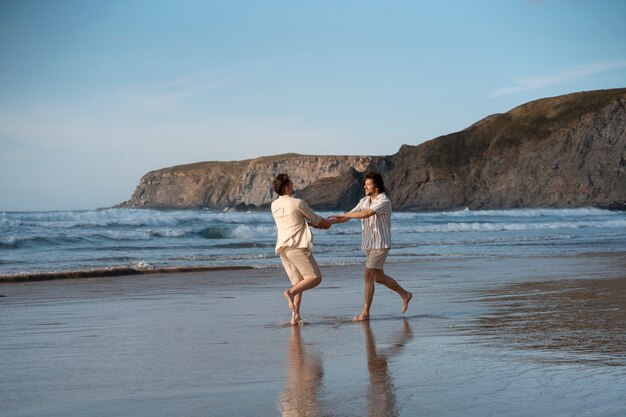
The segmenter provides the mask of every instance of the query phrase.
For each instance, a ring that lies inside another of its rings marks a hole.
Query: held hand
[[[322,219],[318,225],[317,224],[317,228],[325,230],[329,229],[331,226],[333,224],[326,219],[322,218]]]
[[[331,227],[331,223],[327,220],[322,218],[322,220],[316,225],[311,222],[307,222],[310,227],[317,229],[326,230],[330,228]]]
[[[334,215],[327,218],[327,219],[330,224],[336,224],[345,221],[344,217],[341,215]]]

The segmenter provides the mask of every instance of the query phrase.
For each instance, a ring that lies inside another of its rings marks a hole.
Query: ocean
[[[408,310],[401,314],[401,298],[382,285],[377,286],[371,321],[352,323],[364,304],[359,222],[354,220],[326,230],[314,230],[316,259],[322,265],[323,283],[305,294],[302,309],[305,326],[290,326],[291,312],[282,293],[290,285],[274,252],[275,225],[269,212],[177,211],[118,209],[0,214],[0,352],[0,415],[16,417],[74,417],[97,416],[164,417],[175,415],[236,417],[249,415],[404,416],[626,416],[626,339],[623,329],[626,318],[626,213],[586,208],[573,210],[454,211],[433,213],[393,213],[393,247],[385,271],[414,295]],[[114,276],[103,279],[55,280],[27,283],[10,281],[36,280],[51,272],[70,277],[76,271]],[[183,274],[175,271],[221,267],[254,267]],[[173,272],[147,275],[123,275],[130,270]]]
[[[166,210],[110,208],[83,211],[17,212],[0,212],[0,278],[22,277],[26,279],[50,272],[61,276],[79,273],[102,274],[119,271],[161,272],[229,267],[273,268],[281,265],[274,251],[276,229],[270,212],[226,212],[211,210]],[[563,256],[596,253],[614,253],[626,251],[626,213],[592,208],[574,209],[528,209],[480,211],[468,210],[421,213],[394,212],[392,219],[392,248],[387,262],[398,263],[440,258]],[[314,253],[320,266],[363,264],[364,256],[360,248],[360,221],[353,220],[346,223],[335,225],[329,230],[314,230]],[[319,212],[325,216],[336,213]]]

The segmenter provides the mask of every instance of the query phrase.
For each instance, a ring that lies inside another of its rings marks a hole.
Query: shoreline
[[[278,258],[275,264],[254,266],[247,265],[183,266],[160,267],[123,265],[100,268],[92,268],[63,271],[39,271],[0,275],[0,286],[4,284],[57,280],[65,280],[89,278],[102,278],[141,275],[170,274],[177,274],[201,272],[240,270],[268,270],[283,269]],[[556,259],[561,258],[566,259],[582,257],[626,257],[626,252],[587,252],[589,253],[536,255],[528,256],[516,256],[512,255],[504,256],[462,256],[434,257],[428,256],[421,259],[415,259],[404,261],[387,262],[386,267],[390,267],[413,264],[435,263],[439,262],[443,263],[461,261],[499,259],[530,259],[534,258],[547,259]],[[354,267],[359,268],[363,266],[364,258],[351,263],[333,264],[326,264],[318,262],[321,268],[333,268]]]
[[[90,269],[70,271],[37,272],[29,273],[21,273],[6,275],[0,275],[0,285],[4,283],[12,283],[42,281],[69,279],[94,278],[119,277],[133,275],[158,274],[199,272],[237,270],[256,269],[256,268],[248,266],[202,266],[180,267],[146,268],[127,266],[121,266],[98,269]]]
[[[171,274],[181,274],[199,272],[242,270],[266,270],[283,269],[278,260],[275,265],[252,266],[246,265],[191,266],[153,267],[125,266],[116,266],[100,268],[64,271],[58,271],[23,273],[0,275],[0,284],[71,279],[119,277],[138,275]],[[447,262],[476,260],[505,259],[546,258],[546,259],[588,257],[626,257],[626,252],[590,252],[579,254],[566,254],[535,256],[473,256],[443,257],[437,258],[427,257],[423,259],[400,262],[388,262],[385,266],[390,267],[411,264],[419,264],[431,262]],[[349,264],[326,264],[320,263],[320,268],[362,267],[363,263],[359,260]]]

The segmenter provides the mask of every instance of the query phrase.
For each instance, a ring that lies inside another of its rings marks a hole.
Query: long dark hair
[[[365,179],[371,179],[374,183],[379,193],[383,193],[386,189],[385,188],[383,179],[380,173],[374,171],[370,171],[365,175]]]

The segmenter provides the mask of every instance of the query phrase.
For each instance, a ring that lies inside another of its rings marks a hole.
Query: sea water
[[[213,210],[166,210],[110,208],[84,211],[26,212],[0,212],[0,276],[28,275],[85,271],[95,272],[126,268],[142,271],[165,271],[183,268],[241,267],[265,268],[280,266],[280,261],[274,251],[276,228],[270,212],[225,212]],[[592,208],[574,209],[528,209],[480,211],[466,210],[422,213],[394,212],[392,216],[392,248],[387,262],[395,263],[437,258],[518,256],[564,256],[591,253],[616,253],[626,251],[626,213]],[[361,228],[358,219],[335,225],[329,230],[313,230],[315,257],[320,265],[346,265],[364,263],[364,255],[360,248]],[[325,217],[337,213],[321,212]]]

